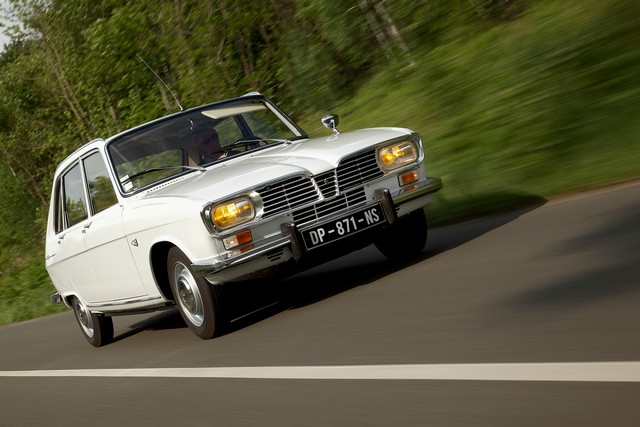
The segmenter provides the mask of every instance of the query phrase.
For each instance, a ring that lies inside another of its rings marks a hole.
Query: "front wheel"
[[[84,336],[91,345],[98,347],[111,343],[114,337],[114,331],[112,318],[104,315],[91,312],[78,298],[73,298],[72,307],[77,321]]]
[[[169,251],[167,263],[170,284],[174,299],[182,317],[194,334],[203,339],[209,339],[222,334],[224,323],[221,301],[222,297],[222,285],[210,285],[204,278],[196,276],[191,267],[191,262],[182,251],[175,247]]]
[[[418,209],[398,219],[396,223],[382,230],[380,235],[375,242],[375,246],[387,257],[393,260],[401,260],[409,258],[420,253],[426,244],[428,232],[426,218],[423,209]]]

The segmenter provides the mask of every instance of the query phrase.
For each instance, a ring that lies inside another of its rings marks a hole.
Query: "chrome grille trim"
[[[305,176],[297,176],[264,186],[257,190],[263,202],[264,209],[262,217],[267,218],[289,211],[313,202],[319,200],[320,196],[311,179]]]
[[[350,192],[341,194],[337,197],[330,200],[326,200],[311,206],[309,206],[293,212],[293,219],[297,226],[303,226],[314,222],[318,222],[323,219],[341,211],[347,211],[352,208],[366,204],[366,195],[363,187]]]
[[[373,180],[384,175],[377,163],[376,156],[376,150],[372,149],[347,158],[341,161],[336,171],[339,191],[341,192]]]
[[[264,208],[262,218],[269,218],[292,210],[295,223],[301,225],[316,221],[341,211],[346,211],[355,206],[360,206],[366,202],[366,197],[363,188],[347,191],[383,176],[383,171],[378,167],[375,148],[351,156],[342,160],[337,169],[328,171],[317,175],[313,179],[302,175],[293,177],[268,185],[256,190],[262,200]]]
[[[315,180],[318,187],[322,195],[325,199],[333,197],[337,194],[338,190],[336,183],[336,174],[335,170],[330,170],[330,171],[319,174],[315,176]]]

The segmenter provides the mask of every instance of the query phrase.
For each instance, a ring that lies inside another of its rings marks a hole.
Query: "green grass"
[[[49,297],[55,291],[44,266],[43,248],[38,244],[34,244],[30,246],[10,249],[4,247],[1,252],[2,274],[0,278],[0,324],[26,320],[37,317],[62,311],[64,306],[51,304]]]
[[[329,135],[318,121],[323,114],[333,112],[341,116],[340,131],[346,131],[364,127],[389,126],[409,127],[421,133],[426,153],[426,167],[429,174],[442,177],[445,185],[428,210],[433,226],[528,204],[538,204],[551,197],[609,185],[613,183],[640,178],[640,30],[640,4],[620,1],[590,2],[535,2],[519,19],[491,27],[465,37],[442,37],[443,43],[412,52],[413,65],[405,58],[400,58],[365,82],[353,97],[302,119],[302,126],[313,136]],[[61,310],[61,306],[50,305],[48,297],[54,290],[44,268],[41,244],[33,243],[28,245],[3,247],[0,251],[0,323],[19,321]]]

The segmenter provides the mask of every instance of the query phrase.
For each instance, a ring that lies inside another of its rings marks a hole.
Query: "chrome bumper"
[[[399,190],[398,194],[393,197],[394,204],[399,205],[423,196],[435,193],[444,187],[441,178],[437,177],[430,177],[419,183],[410,191],[402,190],[404,189]]]
[[[195,263],[191,265],[196,275],[201,277],[218,272],[225,269],[239,265],[260,257],[271,251],[288,245],[291,241],[286,237],[282,237],[263,245],[248,252],[226,260],[215,263]]]
[[[290,245],[292,255],[295,260],[302,258],[304,250],[300,240],[300,231],[296,224],[292,222],[281,223],[282,237],[273,240],[248,252],[223,261],[215,262],[204,261],[200,263],[195,263],[191,265],[196,275],[202,277],[219,272],[226,269],[243,264],[260,257],[271,251]],[[386,188],[374,190],[374,199],[381,205],[386,217],[388,224],[393,224],[397,219],[396,207],[403,204],[439,191],[443,186],[441,178],[428,178],[420,183],[409,192],[399,191],[395,196]],[[332,218],[326,218],[328,222]]]

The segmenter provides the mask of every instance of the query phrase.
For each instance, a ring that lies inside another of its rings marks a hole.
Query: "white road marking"
[[[473,380],[496,381],[578,381],[601,382],[640,382],[640,362],[582,362],[580,363],[543,363],[433,364],[335,366],[227,367],[104,369],[44,370],[10,371],[0,371],[0,377],[137,377],[216,378],[275,379],[317,379],[348,380]]]

